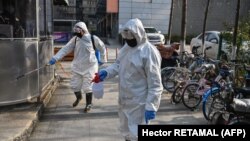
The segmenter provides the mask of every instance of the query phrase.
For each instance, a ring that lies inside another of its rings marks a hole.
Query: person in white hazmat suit
[[[138,19],[131,19],[124,25],[121,31],[121,34],[126,43],[119,52],[118,57],[115,63],[106,68],[100,70],[95,78],[99,78],[99,82],[119,75],[119,107],[120,129],[121,132],[125,138],[126,141],[135,141],[139,139],[137,133],[138,129],[138,125],[143,124],[148,124],[148,121],[155,118],[158,109],[160,104],[161,95],[163,90],[163,87],[161,81],[161,57],[159,52],[155,46],[148,42],[144,28],[142,22]]]
[[[55,64],[57,62],[56,61],[60,60],[65,56],[71,52],[74,51],[74,58],[71,65],[72,72],[71,85],[73,91],[74,91],[76,98],[75,102],[73,103],[73,107],[77,106],[80,101],[82,98],[82,90],[86,95],[86,106],[83,112],[87,112],[91,109],[92,105],[92,80],[97,72],[98,72],[98,61],[95,55],[95,51],[91,40],[91,36],[89,33],[85,23],[83,22],[79,22],[77,23],[76,23],[73,29],[75,36],[61,49],[60,49],[58,53],[53,56],[49,63],[51,65]],[[107,61],[106,58],[106,49],[104,44],[98,37],[93,35],[95,47],[100,51],[100,61],[103,63]]]

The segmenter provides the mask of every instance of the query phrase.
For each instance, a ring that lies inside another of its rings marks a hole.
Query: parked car
[[[217,59],[218,54],[219,50],[219,48],[220,34],[223,32],[215,31],[206,31],[205,34],[205,38],[204,42],[206,48],[207,47],[211,46],[213,48],[208,50],[206,52],[207,57],[211,58],[212,59]],[[192,39],[190,43],[190,48],[191,52],[193,48],[195,46],[200,46],[200,48],[198,50],[199,53],[201,53],[202,47],[202,41],[203,35],[202,33],[197,36],[198,37],[192,38]],[[222,58],[228,60],[230,56],[229,44],[226,43],[226,41],[222,40],[221,55],[222,56],[218,59]]]
[[[165,37],[162,33],[161,35],[161,31],[157,31],[157,29],[153,27],[144,27],[145,31],[147,35],[147,37],[150,43],[152,43],[154,45],[165,44]]]

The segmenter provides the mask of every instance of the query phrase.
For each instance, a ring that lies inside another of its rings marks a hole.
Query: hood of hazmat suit
[[[85,23],[83,22],[79,22],[74,25],[74,29],[77,28],[81,28],[85,33],[89,33],[89,32]]]
[[[161,81],[161,57],[159,52],[156,47],[149,43],[146,37],[146,34],[142,22],[138,19],[131,19],[124,25],[120,31],[123,37],[126,38],[126,36],[131,36],[130,33],[132,33],[132,36],[136,38],[137,43],[137,47],[131,47],[126,44],[123,46],[119,52],[118,57],[115,63],[105,69],[108,74],[106,79],[119,75],[119,114],[121,121],[121,130],[124,135],[131,137],[130,139],[132,140],[137,137],[137,124],[145,124],[144,114],[145,110],[153,111],[157,111],[159,107],[160,103],[161,96],[163,89]],[[123,32],[131,32],[128,34]]]

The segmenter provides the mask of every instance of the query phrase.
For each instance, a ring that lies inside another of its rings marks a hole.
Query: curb
[[[57,87],[60,82],[60,78],[58,77],[57,77],[52,80],[50,85],[48,85],[46,89],[42,92],[41,96],[44,98],[40,99],[40,102],[35,102],[34,104],[36,108],[35,115],[32,120],[28,123],[27,123],[25,128],[19,134],[15,136],[11,139],[7,140],[10,141],[28,141],[28,139],[33,131],[35,127],[39,121],[45,108],[49,102],[53,94]]]

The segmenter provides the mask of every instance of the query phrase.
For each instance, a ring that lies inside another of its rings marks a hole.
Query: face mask
[[[125,39],[125,40],[128,45],[128,46],[132,47],[136,47],[137,46],[137,42],[135,38],[133,39]]]
[[[74,34],[75,35],[80,38],[82,38],[83,35],[81,33],[82,29],[78,27],[75,27],[73,28]]]
[[[74,33],[74,35],[80,38],[82,38],[82,34],[80,33]]]

